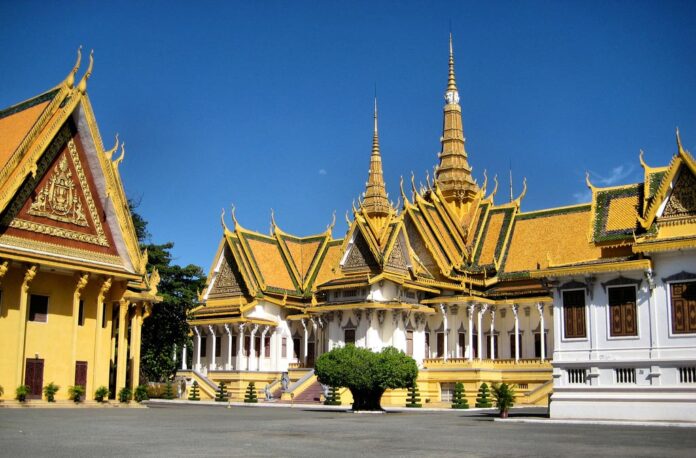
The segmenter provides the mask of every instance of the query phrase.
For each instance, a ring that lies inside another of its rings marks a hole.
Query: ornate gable
[[[690,218],[696,216],[696,179],[691,171],[687,167],[683,167],[675,181],[674,188],[668,198],[663,212],[660,218]]]
[[[212,282],[211,288],[207,296],[212,299],[234,296],[240,296],[246,294],[247,290],[244,285],[244,281],[240,272],[228,247],[225,247],[219,269]]]
[[[371,252],[367,243],[360,231],[355,231],[355,240],[345,261],[342,266],[344,270],[361,270],[365,269],[370,270],[376,270],[380,267]]]
[[[385,266],[387,268],[396,270],[402,272],[408,272],[407,256],[402,245],[401,240],[401,236],[399,235],[394,243],[394,245]]]

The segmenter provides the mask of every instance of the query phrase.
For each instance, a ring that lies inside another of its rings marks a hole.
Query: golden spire
[[[374,107],[374,123],[373,140],[369,174],[367,183],[361,206],[369,216],[383,216],[389,214],[392,209],[389,202],[383,177],[382,164],[379,143],[378,131],[377,100],[375,96]]]
[[[459,95],[456,83],[454,69],[454,57],[452,41],[452,36],[450,33],[449,46],[449,70],[448,85],[445,94],[446,104],[444,108],[443,131],[441,142],[442,148],[439,156],[440,162],[436,172],[435,183],[447,201],[458,200],[459,202],[473,198],[478,191],[478,187],[471,176],[471,168],[468,163],[464,142],[465,142],[462,125],[461,110],[459,103]]]

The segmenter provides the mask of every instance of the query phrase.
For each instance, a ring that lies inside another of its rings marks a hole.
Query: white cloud
[[[327,173],[326,169],[322,168],[318,170],[318,174],[321,175],[327,175]]]
[[[591,201],[592,195],[591,190],[586,190],[588,191],[581,192],[577,192],[573,194],[573,198],[575,199],[576,203],[586,203]]]
[[[610,175],[604,176],[594,172],[591,172],[591,180],[595,185],[606,186],[613,186],[623,181],[627,178],[632,175],[635,169],[633,165],[620,165],[611,169]]]

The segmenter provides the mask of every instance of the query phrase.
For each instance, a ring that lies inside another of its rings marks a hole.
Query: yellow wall
[[[75,366],[73,358],[73,293],[78,278],[70,272],[63,275],[40,270],[30,284],[28,295],[35,294],[49,296],[47,322],[26,322],[26,329],[24,358],[32,358],[36,355],[44,361],[43,385],[53,382],[61,387],[55,399],[68,399],[68,388],[75,383]],[[107,296],[106,327],[102,328],[98,355],[99,365],[95,384],[95,352],[98,297],[103,278],[94,275],[82,291],[81,298],[84,302],[84,326],[77,326],[75,360],[87,362],[86,399],[91,400],[97,387],[103,385],[108,387],[112,341],[111,297]],[[20,265],[8,270],[0,285],[2,296],[0,320],[0,384],[4,389],[3,399],[14,399],[16,386],[24,383],[24,370],[21,377],[17,380],[17,369],[22,358],[19,341],[20,323],[19,310],[21,287],[25,271]],[[27,313],[30,306],[27,299]]]

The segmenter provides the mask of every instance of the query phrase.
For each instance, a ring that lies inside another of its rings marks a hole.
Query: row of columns
[[[232,359],[232,349],[233,329],[234,325],[230,324],[223,324],[223,328],[227,338],[225,355],[224,370],[240,370],[257,371],[261,370],[260,360],[256,359],[256,335],[260,332],[260,342],[259,355],[265,355],[265,342],[267,333],[272,330],[272,326],[262,326],[257,324],[241,323],[236,325],[238,342],[237,344],[236,367],[234,367]],[[194,335],[193,344],[194,349],[193,362],[193,369],[197,371],[201,371],[203,367],[201,363],[201,346],[202,336],[200,326],[193,326],[192,329]],[[207,334],[211,339],[211,353],[208,357],[209,361],[207,369],[213,371],[218,369],[215,354],[217,335],[214,325],[207,325]],[[181,367],[182,370],[187,370],[187,345],[182,346]],[[244,355],[244,343],[245,331],[249,329],[250,346],[248,355]],[[241,367],[244,357],[247,357],[243,368]]]
[[[491,351],[489,358],[494,360],[496,359],[494,339],[495,339],[495,318],[496,306],[488,304],[477,304],[473,303],[468,305],[468,345],[470,349],[468,359],[472,362],[474,358],[473,351],[473,325],[474,315],[476,312],[477,318],[477,327],[478,331],[477,336],[478,360],[482,360],[483,336],[482,328],[483,322],[483,316],[489,311],[491,316],[489,337],[490,341],[489,347]],[[543,362],[546,358],[545,335],[545,325],[544,312],[545,304],[539,301],[536,305],[540,318],[540,331],[542,334],[540,341],[540,357]],[[514,315],[514,323],[515,361],[519,361],[520,357],[519,346],[520,339],[519,326],[519,304],[512,304],[511,308]],[[448,358],[448,337],[450,329],[448,321],[448,307],[444,304],[439,304],[439,308],[442,315],[443,322],[444,346],[445,350],[443,358],[446,362]],[[457,306],[451,306],[456,314]]]

